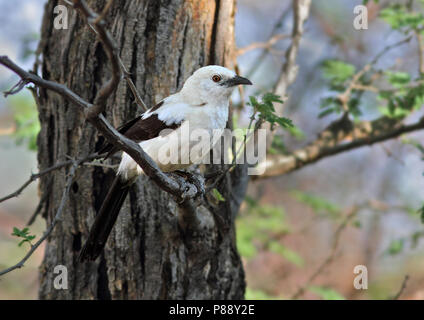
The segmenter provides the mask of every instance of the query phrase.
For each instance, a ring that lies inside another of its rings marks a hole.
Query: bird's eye
[[[214,82],[218,82],[221,81],[222,77],[221,79],[221,76],[217,75],[213,75],[212,79]]]

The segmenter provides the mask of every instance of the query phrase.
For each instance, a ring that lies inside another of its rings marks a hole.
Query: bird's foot
[[[197,188],[197,193],[195,197],[196,198],[204,196],[206,192],[205,189],[205,180],[202,175],[192,173],[187,171],[178,170],[174,172],[174,173],[181,177],[182,177]]]

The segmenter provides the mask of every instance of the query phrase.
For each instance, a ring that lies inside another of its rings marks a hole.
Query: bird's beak
[[[236,76],[230,79],[229,79],[222,84],[224,84],[228,87],[234,86],[237,85],[252,85],[252,83],[249,79],[236,75]]]

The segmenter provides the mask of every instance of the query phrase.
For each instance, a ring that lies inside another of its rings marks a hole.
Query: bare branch
[[[77,168],[80,164],[82,160],[75,161],[75,159],[68,175],[67,181],[62,195],[62,197],[58,209],[50,225],[41,238],[33,245],[31,245],[31,248],[27,254],[16,264],[4,270],[0,271],[0,277],[16,269],[23,267],[25,262],[26,262],[41,244],[51,233],[56,225],[58,221],[60,221],[61,217],[69,192]]]
[[[98,15],[91,10],[83,0],[74,0],[74,7],[81,10],[81,11],[86,18],[89,24],[92,25],[105,49],[105,51],[112,66],[112,77],[109,81],[105,83],[95,97],[93,107],[88,110],[86,115],[88,120],[97,116],[105,110],[107,98],[115,91],[121,76],[121,71],[119,63],[118,52],[115,42],[109,32],[104,27],[105,23],[104,18],[113,1],[109,0],[104,9],[101,15]]]
[[[143,111],[147,111],[149,109],[148,108],[142,99],[137,90],[130,76],[131,74],[125,67],[121,59],[119,57],[119,62],[123,72],[125,78],[134,96],[136,103],[141,107]]]
[[[53,91],[59,94],[68,100],[79,106],[82,110],[85,108],[89,109],[92,105],[79,96],[64,85],[58,83],[53,81],[45,80],[34,74],[26,71],[21,68],[13,62],[6,56],[0,56],[0,63],[8,68],[13,71],[20,76],[22,80],[25,84],[32,83],[40,87],[48,89]]]
[[[46,187],[47,191],[46,193],[45,191],[37,206],[34,212],[30,218],[27,223],[27,226],[29,226],[33,224],[37,217],[40,213],[43,208],[45,203],[50,195],[50,192],[53,180],[51,176],[48,182]]]
[[[288,88],[296,79],[298,72],[298,66],[296,62],[301,40],[304,30],[304,25],[307,20],[308,19],[311,5],[311,0],[293,0],[292,4],[293,8],[293,17],[292,38],[290,46],[287,49],[285,55],[286,60],[280,72],[280,76],[274,86],[273,91],[277,96],[285,97]],[[268,124],[265,128],[268,130],[267,139],[267,149],[269,148],[272,142],[275,130]],[[282,116],[283,112],[284,104],[276,103],[275,106],[275,113]]]
[[[420,74],[424,74],[424,41],[422,36],[420,32],[419,31],[415,31],[416,39],[417,37],[418,47],[419,66],[419,70]]]
[[[236,54],[238,56],[245,54],[246,52],[251,51],[257,49],[264,49],[271,50],[272,47],[279,41],[288,38],[289,36],[285,34],[276,34],[271,37],[265,42],[258,42],[252,43],[249,45],[245,47],[237,49]]]
[[[117,70],[118,64],[133,94],[138,105],[145,111],[148,109],[138,92],[130,76],[130,74],[125,67],[119,55],[114,41],[112,37],[106,29],[104,29],[104,20],[114,0],[109,0],[103,10],[101,14],[97,16],[94,12],[91,11],[84,1],[75,1],[74,8],[80,8],[87,20],[90,27],[100,39],[106,49],[108,56],[112,63],[112,78],[106,86],[114,86],[109,94],[114,91],[119,81],[121,73]],[[102,94],[107,94],[109,90],[105,90]],[[97,94],[101,94],[101,90],[100,92]],[[99,98],[97,97],[95,101]]]
[[[257,69],[261,64],[263,62],[269,51],[267,47],[265,49],[260,56],[256,59],[254,63],[247,72],[246,75],[247,78],[250,78]],[[281,26],[284,20],[290,11],[291,6],[287,6],[283,12],[281,14],[274,26],[269,37],[270,38],[272,38],[277,33]]]
[[[56,164],[53,166],[31,175],[27,181],[20,187],[15,191],[8,195],[1,198],[0,199],[0,203],[14,197],[18,197],[22,192],[25,188],[26,188],[33,182],[39,178],[51,172],[70,165],[73,164],[74,160],[68,160]],[[81,164],[82,163],[86,161],[92,160],[99,157],[98,153],[94,153],[82,159],[78,160]]]
[[[286,60],[283,66],[281,71],[280,76],[274,87],[274,93],[278,95],[283,96],[286,94],[287,88],[295,79],[298,71],[298,67],[296,63],[296,59],[299,49],[300,43],[304,30],[304,24],[308,18],[311,4],[311,0],[293,0],[293,14],[294,22],[292,32],[292,41],[289,47],[286,52]],[[278,114],[282,114],[279,111]]]
[[[368,145],[384,141],[398,137],[403,134],[424,129],[424,116],[414,124],[405,125],[401,121],[385,117],[380,118],[371,122],[365,121],[355,124],[345,117],[340,120],[331,124],[328,128],[321,132],[316,140],[305,147],[294,151],[288,155],[267,155],[267,159],[258,165],[258,171],[264,174],[251,177],[257,179],[276,176],[288,173],[294,171],[323,158]]]
[[[329,255],[319,266],[308,279],[305,284],[300,287],[291,298],[292,300],[296,300],[302,296],[307,289],[316,278],[317,276],[321,274],[324,269],[330,264],[332,263],[336,255],[336,254],[342,233],[352,218],[357,214],[361,207],[355,206],[350,208],[348,213],[337,229],[334,234],[334,238],[332,247]]]
[[[409,280],[409,275],[405,275],[404,279],[402,283],[401,287],[397,293],[393,298],[392,300],[398,300],[403,293],[406,288],[408,280]]]

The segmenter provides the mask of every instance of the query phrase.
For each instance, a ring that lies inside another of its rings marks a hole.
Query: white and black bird
[[[191,165],[195,161],[189,156],[189,162],[182,161],[193,146],[192,141],[185,141],[181,132],[185,130],[193,131],[199,129],[216,132],[225,128],[228,118],[230,96],[234,87],[238,85],[252,85],[248,79],[239,76],[229,69],[220,66],[210,65],[197,70],[188,78],[179,92],[164,99],[154,107],[119,128],[120,133],[137,142],[143,149],[157,164],[162,171],[167,172],[183,169]],[[131,185],[140,174],[144,172],[128,154],[123,153],[117,175],[104,200],[85,244],[80,253],[79,261],[94,260],[99,256],[103,249]],[[166,163],[160,162],[160,149],[174,137],[178,147],[178,158]],[[173,130],[165,136],[161,132],[166,129]],[[210,149],[216,141],[216,139],[210,143]],[[114,152],[114,148],[109,148],[109,152]]]

